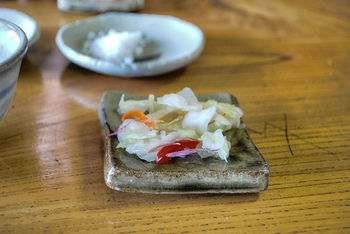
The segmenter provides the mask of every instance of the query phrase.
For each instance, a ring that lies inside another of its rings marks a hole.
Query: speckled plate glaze
[[[212,158],[201,159],[198,155],[192,155],[185,158],[175,158],[171,163],[159,165],[141,160],[135,155],[128,154],[125,150],[116,148],[118,141],[116,137],[106,139],[106,135],[117,130],[121,122],[121,117],[117,111],[120,98],[122,93],[114,91],[107,91],[103,96],[99,105],[99,117],[102,128],[102,133],[105,144],[104,171],[104,176],[107,186],[113,189],[121,191],[152,193],[222,193],[239,193],[258,192],[266,189],[268,184],[269,169],[267,163],[250,138],[246,129],[238,129],[225,132],[226,137],[230,140],[232,145],[228,162]],[[225,93],[218,93],[216,94],[198,96],[199,101],[204,101],[212,99],[222,102],[231,103],[238,105],[237,99],[232,95]],[[126,94],[125,99],[145,99],[146,97],[128,94]]]

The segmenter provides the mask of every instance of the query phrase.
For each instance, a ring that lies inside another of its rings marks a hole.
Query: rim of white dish
[[[87,65],[90,64],[82,61],[93,61],[94,64],[99,64],[100,66],[93,71],[111,76],[110,70],[113,66],[113,68],[119,66],[121,69],[119,73],[113,72],[113,75],[117,75],[123,77],[130,77],[151,76],[161,74],[175,70],[187,64],[191,61],[198,57],[202,51],[204,46],[204,35],[201,29],[197,26],[189,22],[170,15],[148,14],[141,14],[118,12],[111,12],[107,13],[101,14],[100,15],[83,20],[79,20],[72,23],[66,25],[60,28],[56,36],[56,43],[59,48],[64,55],[72,62],[89,70],[93,70]],[[200,36],[200,42],[198,48],[193,49],[193,51],[188,51],[185,56],[175,58],[171,59],[171,67],[169,64],[164,65],[170,61],[151,60],[153,61],[142,62],[147,66],[157,66],[163,71],[156,74],[153,74],[151,70],[146,69],[142,75],[135,74],[135,72],[129,68],[124,68],[120,65],[109,61],[97,58],[87,55],[75,50],[65,43],[62,36],[65,31],[71,27],[76,25],[85,24],[100,18],[104,18],[110,16],[117,15],[115,14],[128,16],[133,15],[136,17],[141,16],[154,16],[168,18],[182,23],[191,26]],[[104,70],[107,69],[107,72]],[[193,53],[191,56],[191,52]]]
[[[30,35],[27,35],[26,31],[23,29],[22,29],[26,34],[28,42],[28,48],[35,44],[38,40],[40,36],[40,29],[37,23],[33,18],[26,14],[22,12],[15,9],[7,8],[0,8],[0,13],[7,12],[11,13],[13,17],[15,15],[29,22],[33,25],[33,33],[32,31]],[[17,25],[17,23],[10,19],[5,17],[4,16],[0,14],[0,19],[3,19],[11,22],[15,24],[20,27],[20,25]]]
[[[1,63],[0,64],[0,73],[10,68],[15,64],[22,59],[26,52],[28,48],[28,41],[26,35],[22,29],[15,24],[6,20],[2,19],[0,19],[0,24],[2,24],[6,27],[13,31],[19,36],[20,40],[20,42],[14,53],[6,59]]]

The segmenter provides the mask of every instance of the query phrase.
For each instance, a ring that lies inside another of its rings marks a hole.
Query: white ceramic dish
[[[15,24],[21,28],[25,33],[27,37],[28,41],[28,47],[30,47],[37,42],[40,36],[40,31],[38,25],[34,19],[23,13],[19,11],[13,9],[5,8],[0,8],[0,18],[11,22]]]
[[[188,64],[198,57],[203,48],[204,42],[204,37],[202,31],[195,25],[171,16],[143,14],[125,13],[106,13],[84,21],[79,21],[65,26],[60,29],[56,36],[56,41],[57,45],[63,54],[72,62],[87,69],[100,73],[110,75],[127,77],[152,76],[172,71],[182,67]],[[82,48],[89,32],[106,32],[112,28],[118,31],[141,31],[148,40],[152,41],[152,48],[146,48],[147,54],[161,54],[158,58],[141,62],[135,62],[131,64],[121,63],[115,63],[100,59],[87,54],[84,54]]]
[[[28,44],[26,36],[24,32],[15,24],[5,20],[0,19],[0,121],[3,118],[10,104],[15,91],[16,86],[20,68],[23,57],[26,53]]]

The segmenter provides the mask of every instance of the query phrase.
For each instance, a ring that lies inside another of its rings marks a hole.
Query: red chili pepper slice
[[[170,153],[171,152],[177,151],[179,145],[168,145],[170,146],[165,146],[161,148],[157,154],[157,163],[161,164],[166,163],[168,163],[171,159],[171,158],[166,156],[166,154]]]
[[[196,148],[199,143],[199,141],[195,139],[185,139],[173,142],[177,144],[165,146],[161,148],[157,154],[157,163],[161,164],[163,163],[167,163],[173,158],[165,156],[169,153],[179,151],[186,149],[192,149]]]

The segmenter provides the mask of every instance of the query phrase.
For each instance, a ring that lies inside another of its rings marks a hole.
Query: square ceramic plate
[[[151,162],[147,162],[140,159],[135,155],[128,154],[124,149],[117,149],[118,139],[114,137],[106,139],[106,135],[117,130],[121,122],[121,117],[117,111],[120,98],[122,93],[114,91],[107,91],[103,96],[99,105],[99,117],[102,127],[102,134],[105,142],[104,173],[105,182],[110,188],[121,191],[125,191],[151,193],[240,193],[257,192],[267,189],[269,170],[267,163],[250,138],[246,129],[238,129],[225,132],[226,137],[230,140],[232,146],[230,151],[230,155],[227,162],[212,158],[201,159],[198,155],[191,155],[185,158],[175,158],[170,163],[161,165]],[[239,105],[235,97],[226,93],[197,96],[200,101],[205,101],[211,99],[219,101]],[[146,97],[128,94],[125,94],[125,100],[132,99],[146,99]]]

